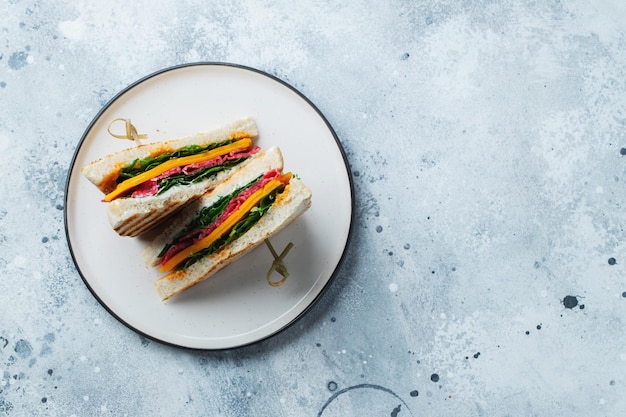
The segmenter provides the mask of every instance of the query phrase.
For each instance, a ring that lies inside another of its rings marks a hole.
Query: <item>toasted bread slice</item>
[[[202,181],[189,185],[176,186],[159,195],[148,196],[135,198],[119,198],[107,203],[107,215],[112,228],[119,234],[123,236],[137,236],[152,228],[170,214],[180,209],[224,181],[240,168],[260,155],[256,154],[234,168],[223,171]],[[136,159],[140,159],[152,156],[164,149],[175,150],[190,145],[197,145],[204,146],[234,138],[253,138],[259,135],[255,121],[249,117],[231,122],[211,131],[164,142],[146,144],[124,150],[100,159],[82,168],[83,175],[104,193],[108,193],[107,187],[111,177],[116,177],[121,167],[130,163]]]

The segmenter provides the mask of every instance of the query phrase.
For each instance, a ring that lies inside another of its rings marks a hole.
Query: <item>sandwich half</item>
[[[245,118],[231,122],[211,131],[164,142],[145,144],[109,155],[82,168],[82,174],[102,191],[104,195],[103,201],[107,203],[107,216],[112,227],[120,236],[137,236],[147,231],[156,225],[168,215],[178,210],[222,182],[238,169],[259,156],[260,148],[253,145],[252,141],[258,134],[257,126],[252,118]]]
[[[166,300],[199,283],[229,265],[295,220],[311,206],[311,191],[297,178],[290,173],[282,173],[283,161],[279,148],[273,147],[265,152],[262,157],[256,158],[225,181],[178,213],[170,225],[146,247],[143,255],[147,266],[159,266],[159,271],[167,274],[154,283],[160,300]]]

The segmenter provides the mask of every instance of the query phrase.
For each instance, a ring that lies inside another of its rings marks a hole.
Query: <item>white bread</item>
[[[216,186],[233,174],[237,169],[230,169],[221,172],[214,176],[194,184],[187,186],[173,187],[161,195],[149,196],[138,198],[120,198],[107,203],[107,215],[112,228],[122,236],[137,236],[149,230],[158,224],[168,215],[180,209]],[[204,145],[229,139],[234,136],[255,138],[258,134],[257,125],[252,118],[245,118],[227,124],[212,131],[165,142],[147,144],[121,151],[89,164],[82,169],[83,175],[102,190],[102,183],[111,171],[119,167],[120,163],[127,164],[138,158],[144,158],[150,156],[151,152],[167,146],[175,150],[193,144]],[[261,156],[262,151],[237,166],[241,167]]]
[[[311,206],[311,191],[298,179],[294,177],[279,196],[272,206],[255,225],[242,236],[229,244],[221,250],[200,260],[184,270],[171,273],[161,278],[155,282],[155,287],[160,298],[164,301],[185,290],[203,281],[215,273],[229,265],[281,230],[297,218]],[[183,210],[170,226],[148,246],[144,252],[144,260],[148,266],[152,266],[158,263],[157,255],[165,244],[180,230],[186,225],[202,206],[209,205],[221,196],[226,194],[241,185],[247,183],[242,176],[238,179],[233,177],[221,185],[212,192],[208,193],[189,207]],[[253,179],[268,170],[248,170],[249,166],[236,173],[241,174],[246,170],[249,178]]]

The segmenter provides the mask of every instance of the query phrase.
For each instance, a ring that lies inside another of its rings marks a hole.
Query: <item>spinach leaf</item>
[[[204,257],[216,252],[220,250],[234,240],[243,235],[258,222],[263,215],[268,211],[275,201],[278,193],[279,189],[276,189],[261,200],[258,206],[254,207],[243,219],[233,226],[233,228],[215,241],[208,247],[191,255],[176,268],[176,270],[182,270],[187,268]]]
[[[217,143],[212,143],[206,146],[193,145],[189,145],[172,152],[166,153],[153,157],[149,157],[142,159],[138,158],[122,168],[116,180],[118,184],[128,179],[138,175],[151,169],[171,159],[179,158],[199,154],[234,142],[237,139],[231,139],[229,140]]]
[[[216,175],[220,172],[230,169],[246,159],[246,157],[244,157],[226,161],[222,164],[200,169],[191,175],[187,175],[182,173],[173,175],[165,178],[159,181],[159,189],[156,195],[160,195],[173,187],[181,185],[188,185],[200,182]]]
[[[250,187],[258,181],[262,177],[259,176],[244,186],[238,188],[231,193],[221,197],[210,206],[202,207],[188,225],[173,237],[171,241],[162,249],[158,256],[160,259],[165,254],[170,247],[178,243],[181,238],[192,232],[200,230],[205,228],[212,224],[225,209],[229,205],[227,204],[244,190]]]

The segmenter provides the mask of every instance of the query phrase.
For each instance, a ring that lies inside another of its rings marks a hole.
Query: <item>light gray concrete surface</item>
[[[502,416],[626,416],[626,253],[624,243],[626,180],[626,6],[621,1],[402,1],[380,2],[201,1],[123,2],[5,0],[0,3],[0,385],[0,415],[19,416]],[[64,232],[63,212],[65,180],[75,147],[98,110],[121,89],[147,74],[169,66],[198,61],[232,62],[257,68],[285,80],[311,99],[330,121],[345,149],[355,186],[355,220],[344,263],[321,300],[297,323],[270,339],[244,348],[221,352],[186,351],[153,342],[124,327],[99,304],[84,285],[72,261]]]

